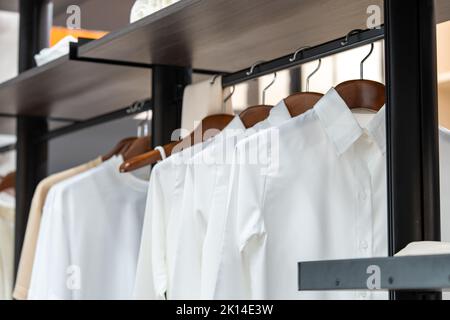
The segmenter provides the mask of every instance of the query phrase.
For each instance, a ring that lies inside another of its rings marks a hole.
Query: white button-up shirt
[[[180,216],[182,220],[178,241],[178,247],[173,275],[174,281],[177,285],[177,296],[172,298],[187,299],[211,299],[220,258],[220,240],[217,236],[217,232],[223,226],[226,209],[226,200],[232,160],[235,146],[237,142],[259,131],[279,125],[291,118],[285,103],[282,101],[272,108],[268,118],[244,132],[245,127],[242,125],[237,131],[219,135],[211,146],[196,154],[189,162],[187,168],[184,189],[183,203]]]
[[[219,299],[354,299],[387,298],[387,292],[298,292],[297,262],[306,261],[362,258],[367,257],[387,256],[387,223],[384,108],[377,113],[365,127],[361,126],[358,120],[335,90],[331,89],[317,104],[313,109],[277,128],[266,130],[238,143],[236,150],[225,227],[216,235],[225,239],[220,250],[222,256],[214,298]]]
[[[176,251],[181,224],[180,214],[183,196],[185,172],[188,159],[213,143],[216,137],[204,143],[195,145],[171,156],[167,159],[157,164],[152,170],[148,192],[145,217],[134,290],[134,298],[139,299],[177,299],[184,289],[174,282]],[[243,127],[240,117],[235,117],[219,136],[225,132],[235,132]]]

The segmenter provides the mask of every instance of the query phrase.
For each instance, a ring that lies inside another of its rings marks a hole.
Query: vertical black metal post
[[[16,183],[16,214],[15,235],[16,239],[15,244],[15,266],[17,271],[22,246],[27,224],[28,216],[32,198],[37,184],[47,175],[47,145],[46,141],[38,142],[36,138],[48,132],[47,123],[46,119],[42,118],[19,116],[17,122],[17,143],[16,150],[17,154]]]
[[[153,110],[152,133],[152,140],[153,146],[164,145],[171,141],[172,133],[181,126],[181,117],[183,94],[185,86],[191,83],[192,79],[192,70],[188,68],[168,66],[155,66],[152,70],[152,88]]]
[[[387,142],[388,180],[389,252],[391,256],[413,241],[440,241],[439,159],[438,140],[436,43],[436,26],[434,4],[434,0],[413,0],[407,1],[385,0],[386,63],[387,99]],[[391,297],[397,299],[439,299],[441,295],[435,292],[393,292]]]
[[[16,212],[15,235],[15,270],[17,270],[28,218],[29,211],[31,202],[35,188],[40,180],[46,176],[47,172],[47,142],[37,142],[39,136],[48,132],[47,123],[45,118],[19,116],[17,120],[17,144],[16,191]],[[49,44],[49,34],[52,21],[52,3],[47,0],[38,0],[34,1],[24,0],[20,0],[19,6],[20,18],[19,63],[19,71],[23,72],[31,68],[35,65],[34,60],[34,55]]]
[[[290,79],[290,91],[289,89],[290,94],[294,94],[302,91],[302,71],[301,67],[296,67],[298,68],[294,68],[289,71]]]
[[[20,20],[19,56],[19,71],[22,72],[27,70],[35,66],[34,55],[44,48],[49,46],[50,30],[52,23],[52,2],[48,0],[35,0],[31,1],[27,0],[20,0],[19,4]]]

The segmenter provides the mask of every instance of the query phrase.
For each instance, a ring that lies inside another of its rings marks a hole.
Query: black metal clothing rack
[[[290,55],[259,64],[251,75],[247,74],[248,69],[224,75],[223,86],[230,86],[277,71],[294,67],[307,62],[385,38],[386,79],[387,91],[386,107],[388,188],[389,252],[391,256],[412,241],[440,240],[438,124],[437,116],[436,26],[434,0],[410,0],[406,6],[402,1],[384,0],[385,23],[380,29],[367,30],[350,36],[347,44],[342,44],[344,37],[302,51],[293,62]],[[58,136],[130,114],[128,108],[50,132],[47,125],[47,118],[18,116],[17,141],[17,176],[16,265],[19,258],[31,200],[36,185],[46,175],[47,157],[47,141]],[[145,65],[133,63],[128,66],[152,68],[152,97],[139,111],[153,109],[152,143],[159,146],[170,141],[171,133],[181,125],[182,94],[185,86],[191,83],[192,73],[196,71],[208,74],[222,72],[193,69],[187,66]],[[440,298],[440,293],[436,291],[410,292],[392,291],[391,299],[415,298]],[[88,62],[124,65],[128,62],[80,57],[77,49],[72,49],[71,58]],[[21,39],[26,42],[39,43],[39,37],[28,28],[21,28]],[[37,51],[22,47],[20,52],[23,62]],[[35,1],[33,12],[40,12],[47,1]],[[330,272],[340,273],[332,268],[333,262],[323,262]],[[37,23],[31,17],[29,23]],[[324,270],[319,268],[309,268],[313,270]]]

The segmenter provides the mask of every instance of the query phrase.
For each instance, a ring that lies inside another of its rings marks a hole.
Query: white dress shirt
[[[285,103],[282,101],[272,108],[267,119],[259,123],[252,128],[246,130],[242,122],[234,132],[219,134],[212,145],[192,157],[187,166],[184,185],[183,204],[181,210],[182,227],[179,232],[177,253],[173,271],[173,280],[177,285],[177,293],[176,298],[183,299],[211,299],[220,258],[220,242],[216,231],[220,229],[223,224],[226,210],[226,199],[232,160],[235,146],[237,142],[257,132],[283,123],[291,118]]]
[[[214,298],[219,299],[352,299],[387,298],[387,292],[298,292],[297,262],[387,256],[387,223],[384,108],[375,115],[364,128],[336,91],[332,88],[312,110],[287,122],[279,127],[263,131],[239,143],[236,148],[235,161],[232,171],[231,191],[228,203],[226,223],[223,231],[217,235],[224,238],[223,245],[220,251],[222,255]],[[252,153],[258,156],[255,163]]]
[[[158,299],[177,299],[180,286],[173,282],[176,248],[180,227],[180,209],[182,204],[186,165],[190,158],[211,144],[215,138],[193,146],[172,155],[165,160],[157,164],[152,170],[148,190],[147,204],[137,271],[134,292],[134,298],[143,300]],[[236,116],[224,130],[232,132],[241,128],[242,122]]]
[[[29,299],[62,299],[66,300],[115,299],[131,299],[134,281],[144,215],[147,182],[139,179],[130,174],[120,174],[119,167],[123,161],[122,157],[114,157],[95,168],[60,183],[52,187],[46,200],[36,251],[29,294]]]

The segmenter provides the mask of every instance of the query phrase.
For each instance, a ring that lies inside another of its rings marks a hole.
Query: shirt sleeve
[[[178,234],[177,243],[177,249],[175,259],[173,277],[174,285],[178,285],[177,292],[177,296],[172,298],[183,299],[199,299],[201,286],[202,253],[208,220],[207,215],[211,200],[215,181],[214,168],[213,164],[209,165],[203,161],[203,152],[192,159],[186,168],[184,183],[181,216],[181,227]]]
[[[158,169],[157,171],[153,173],[149,189],[150,195],[150,199],[148,205],[151,213],[151,220],[150,239],[151,247],[150,251],[151,261],[151,268],[153,271],[153,278],[157,299],[164,299],[167,291],[169,282],[167,258],[166,253],[167,242],[166,237],[167,219],[167,200],[164,198],[169,196],[165,190],[163,188],[163,180]],[[168,167],[166,170],[170,170]]]
[[[258,134],[238,144],[236,148],[231,173],[230,188],[228,192],[227,215],[223,235],[222,256],[218,272],[216,288],[214,294],[214,299],[264,299],[266,295],[265,259],[266,243],[266,232],[262,212],[267,174],[268,160],[265,156],[267,152],[265,138]]]
[[[164,195],[161,189],[159,171],[159,167],[155,166],[152,171],[148,190],[145,215],[138,261],[134,290],[133,295],[136,300],[151,300],[164,299],[164,295],[167,286],[167,282],[164,265],[164,256],[162,255],[163,245],[161,242],[165,240],[164,229],[164,221],[161,221],[163,215],[164,205]],[[159,230],[156,230],[155,225],[158,225]]]
[[[153,278],[151,254],[152,246],[152,212],[151,203],[154,203],[152,198],[154,195],[151,191],[150,185],[147,196],[146,208],[139,252],[133,296],[137,300],[156,300],[156,296]]]
[[[73,297],[73,290],[77,290],[81,282],[82,270],[76,270],[76,266],[71,266],[69,239],[69,233],[67,221],[67,215],[70,213],[67,204],[69,200],[65,198],[64,190],[54,186],[48,194],[43,211],[43,217],[38,240],[30,287],[29,300],[71,300]]]

